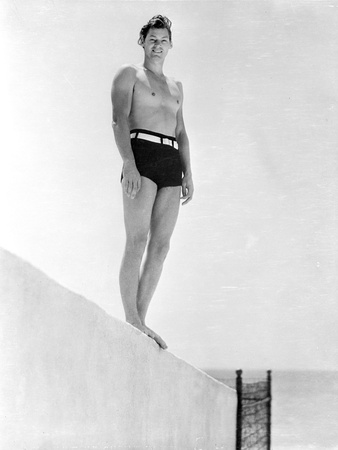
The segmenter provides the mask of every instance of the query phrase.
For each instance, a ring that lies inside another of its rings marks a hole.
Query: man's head
[[[140,31],[140,35],[138,40],[138,44],[142,46],[143,46],[144,43],[150,29],[166,29],[168,32],[169,40],[171,44],[171,28],[172,22],[166,17],[161,15],[157,15],[150,19],[146,25],[144,25]]]

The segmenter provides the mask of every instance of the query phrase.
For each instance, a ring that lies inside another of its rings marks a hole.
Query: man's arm
[[[184,123],[183,116],[183,88],[181,82],[177,82],[181,95],[181,102],[180,107],[177,113],[177,121],[175,133],[178,144],[181,159],[182,163],[184,176],[182,182],[182,193],[184,201],[182,205],[186,204],[192,200],[194,189],[192,178],[192,175],[190,159],[190,151],[189,142]]]
[[[126,194],[133,199],[141,186],[141,177],[136,167],[133,153],[130,142],[130,129],[128,120],[131,109],[133,90],[136,79],[136,69],[131,66],[123,66],[117,73],[113,81],[111,93],[112,106],[113,110],[112,115],[112,123],[116,144],[123,160],[123,187]]]

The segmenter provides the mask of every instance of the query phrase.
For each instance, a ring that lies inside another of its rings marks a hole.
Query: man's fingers
[[[129,197],[130,197],[133,189],[133,185],[132,181],[128,181],[127,183],[127,187],[126,192]]]
[[[123,182],[123,190],[126,195],[128,195],[128,184],[129,184],[127,179],[124,178],[122,184]]]
[[[181,204],[184,205],[188,203],[192,200],[193,193],[193,189],[191,193],[190,192],[189,188],[184,184],[182,186],[182,196],[179,198],[182,200],[186,200]]]
[[[141,180],[125,180],[125,182],[124,186],[126,195],[131,198],[134,199],[138,191],[140,190],[141,186]]]
[[[188,203],[192,200],[192,196],[187,196],[189,197],[182,197],[187,199],[182,203],[182,206]]]
[[[132,190],[130,196],[133,200],[134,199],[138,191],[137,186],[138,185],[133,184]]]
[[[192,199],[192,195],[187,194],[187,195],[181,197],[181,200],[186,200],[181,204],[183,205],[187,203]]]
[[[186,200],[181,204],[184,205],[185,205],[191,201],[193,196],[193,192],[191,192],[190,194],[189,189],[185,188],[183,192],[183,196],[179,199],[184,200]]]
[[[132,199],[135,198],[136,194],[137,194],[141,187],[141,179],[137,179],[139,180],[133,182],[133,186],[131,194],[131,197]]]

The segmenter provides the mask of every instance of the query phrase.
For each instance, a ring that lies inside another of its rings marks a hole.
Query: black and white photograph
[[[190,0],[184,1],[46,0],[1,0],[0,7],[1,96],[0,177],[0,450],[338,450],[338,57],[338,2],[334,0]]]

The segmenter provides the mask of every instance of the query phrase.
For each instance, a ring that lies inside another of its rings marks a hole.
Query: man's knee
[[[136,234],[127,236],[126,245],[126,250],[137,255],[143,255],[147,242],[148,237],[147,233],[138,233]]]
[[[148,250],[148,251],[152,256],[158,260],[163,262],[165,259],[169,251],[170,247],[170,240],[168,239],[150,239]]]

